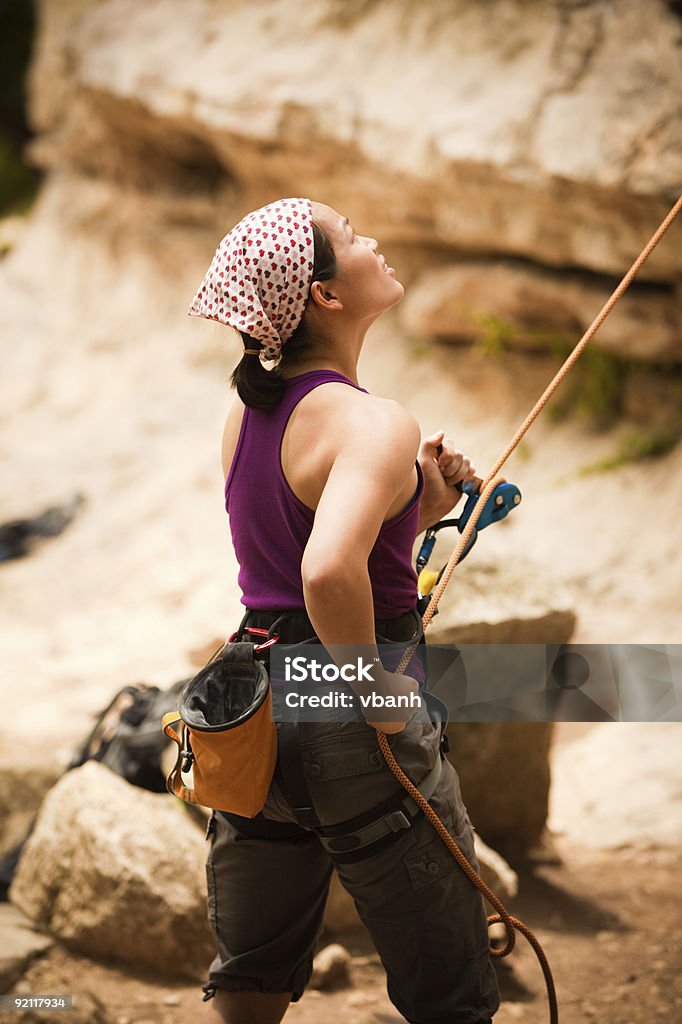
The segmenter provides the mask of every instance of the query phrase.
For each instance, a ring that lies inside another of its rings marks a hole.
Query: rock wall
[[[33,121],[38,133],[32,156],[41,166],[70,175],[102,178],[173,198],[174,217],[222,223],[282,193],[310,194],[342,209],[400,254],[401,271],[414,277],[411,301],[404,306],[404,326],[412,332],[457,340],[476,338],[486,331],[481,317],[502,320],[516,344],[542,345],[544,332],[571,339],[586,326],[682,188],[680,17],[662,0],[618,2],[440,1],[324,0],[302,14],[296,0],[216,6],[213,0],[165,0],[143,7],[128,0],[42,0],[40,33],[31,79]],[[678,363],[682,360],[680,297],[682,224],[671,231],[596,344],[642,359]]]

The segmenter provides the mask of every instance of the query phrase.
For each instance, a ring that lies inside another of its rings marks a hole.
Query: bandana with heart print
[[[189,307],[189,314],[215,320],[232,327],[261,342],[260,358],[262,362],[279,358],[282,347],[291,336],[302,319],[308,297],[314,264],[314,246],[312,224],[312,205],[309,199],[289,198],[277,201],[248,214],[222,239],[203,280]]]

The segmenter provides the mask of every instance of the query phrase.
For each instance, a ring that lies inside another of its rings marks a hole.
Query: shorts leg
[[[356,863],[336,865],[340,880],[355,901],[359,914],[369,931],[386,970],[389,998],[410,1024],[489,1024],[500,1003],[497,980],[489,952],[489,940],[483,898],[467,877],[425,817],[420,816],[400,840],[375,855]],[[457,774],[446,760],[441,781],[430,802],[473,867],[478,870],[474,849],[472,828],[461,796]]]
[[[269,821],[260,815],[252,820],[214,810],[210,847],[206,865],[209,917],[216,938],[217,954],[210,966],[208,990],[213,988],[267,992],[292,992],[292,1003],[300,998],[310,977],[315,946],[321,930],[333,865],[314,834],[294,825]]]

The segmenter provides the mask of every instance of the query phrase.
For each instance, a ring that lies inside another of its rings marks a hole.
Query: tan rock
[[[575,598],[569,589],[552,575],[541,563],[515,552],[513,558],[490,560],[478,549],[483,543],[480,536],[474,548],[463,563],[457,567],[438,607],[438,611],[426,630],[429,644],[453,644],[564,643],[568,641],[576,623]],[[447,560],[458,537],[453,529],[447,539],[440,540],[431,558],[429,567],[437,568]],[[507,529],[514,513],[508,519],[487,529]]]
[[[557,746],[552,757],[552,786],[549,825],[565,842],[592,849],[617,851],[623,849],[668,851],[674,857],[682,842],[682,771],[679,753],[682,736],[682,723],[677,721],[635,722],[596,723],[582,738]],[[620,679],[620,686],[657,686],[658,675],[654,669],[648,678],[643,660],[646,650],[640,654],[639,671],[633,666],[633,679]],[[674,685],[669,698],[674,709]]]
[[[151,192],[166,189],[177,194],[239,192],[244,210],[277,192],[318,193],[323,182],[324,198],[390,240],[466,251],[520,255],[554,267],[581,266],[610,274],[624,271],[676,196],[682,176],[681,126],[677,107],[682,85],[675,16],[661,0],[646,5],[629,2],[615,13],[595,2],[567,7],[537,4],[531,18],[521,0],[484,5],[458,0],[437,11],[429,5],[361,5],[346,15],[336,0],[319,2],[305,47],[292,29],[300,12],[295,0],[270,0],[254,10],[197,0],[184,19],[170,0],[129,11],[124,0],[43,1],[31,82],[32,114],[38,137],[32,152],[41,165],[135,182]],[[680,278],[682,225],[676,225],[642,274],[652,280]],[[259,53],[260,75],[244,75],[244,54]]]
[[[472,822],[485,841],[506,857],[522,856],[525,851],[536,846],[544,830],[547,818],[550,784],[549,755],[554,723],[522,722],[483,722],[451,723],[447,729],[450,745],[449,758],[458,772],[463,797]]]
[[[341,987],[350,983],[350,975],[351,957],[349,952],[339,944],[330,944],[322,949],[315,957],[313,963],[313,970],[310,985],[313,989],[322,990]]]
[[[553,271],[527,265],[498,262],[465,262],[430,270],[413,283],[401,310],[403,322],[409,332],[447,340],[482,343],[502,349],[514,347],[530,350],[555,349],[557,344],[573,346],[578,341],[613,291],[614,283],[566,271]],[[656,291],[633,284],[600,328],[591,343],[626,359],[682,362],[682,313],[675,295],[667,287]]]
[[[201,832],[188,819],[182,806],[170,796],[153,794],[133,786],[94,761],[64,775],[46,797],[33,832],[21,858],[9,896],[26,915],[75,950],[94,957],[153,968],[162,975],[202,978],[215,950],[207,919],[205,880],[206,847]]]
[[[553,723],[542,721],[545,709],[537,704],[545,686],[543,644],[568,642],[575,624],[572,594],[537,562],[515,554],[513,559],[488,561],[475,550],[457,570],[427,631],[429,644],[457,646],[462,654],[443,680],[431,680],[432,689],[446,702],[451,712],[447,732],[450,744],[449,758],[459,774],[463,798],[473,823],[485,841],[506,856],[524,854],[539,844],[547,819],[550,781],[549,756]],[[537,683],[525,688],[521,657],[528,657],[529,670],[537,674]],[[511,656],[518,681],[506,677],[506,658]],[[535,645],[539,647],[494,647],[487,645]],[[523,720],[538,714],[539,721]]]

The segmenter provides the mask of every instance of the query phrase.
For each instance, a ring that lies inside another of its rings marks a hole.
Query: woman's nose
[[[377,240],[368,236],[363,236],[365,242],[369,248],[376,252],[378,248],[378,244]]]

